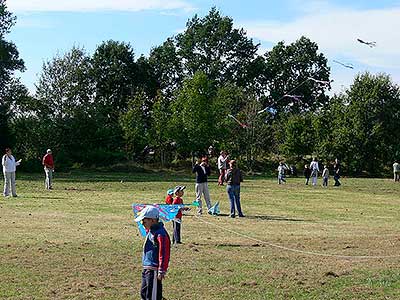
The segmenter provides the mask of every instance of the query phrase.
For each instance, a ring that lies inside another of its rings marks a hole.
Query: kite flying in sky
[[[250,126],[246,124],[241,122],[236,118],[232,115],[230,114],[227,115],[232,118],[234,120],[243,128],[247,128]]]
[[[347,68],[354,69],[354,66],[351,64],[347,64],[334,60],[332,61],[343,66]]]
[[[376,42],[372,42],[364,41],[360,39],[357,39],[357,41],[363,44],[365,44],[372,48],[376,46]]]

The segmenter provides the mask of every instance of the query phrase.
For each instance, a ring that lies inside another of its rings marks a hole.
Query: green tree
[[[329,86],[313,81],[308,78],[324,81],[329,81],[329,69],[327,66],[327,60],[322,53],[318,53],[318,45],[305,37],[301,37],[299,40],[287,46],[283,42],[279,42],[273,49],[265,54],[266,66],[264,79],[269,96],[264,98],[264,105],[276,109],[278,113],[285,112],[299,113],[306,111],[314,111],[324,105],[329,99],[324,93]],[[285,96],[286,94],[300,96],[296,99]]]
[[[10,88],[9,84],[15,71],[24,71],[25,68],[23,60],[19,58],[19,53],[15,44],[12,42],[6,40],[6,35],[10,32],[12,27],[15,23],[16,18],[7,10],[6,1],[4,0],[0,0],[0,145],[1,149],[11,145],[11,136],[9,120],[11,116],[9,111],[10,107],[10,103],[7,103],[5,96]]]
[[[98,46],[92,58],[92,75],[95,85],[95,101],[96,109],[106,118],[105,122],[118,123],[119,114],[126,111],[128,107],[128,102],[138,91],[138,80],[137,75],[138,73],[137,66],[134,60],[134,53],[130,45],[123,42],[109,40]]]
[[[256,70],[254,64],[259,63],[257,52],[259,45],[254,45],[252,40],[246,37],[246,32],[242,29],[235,29],[231,18],[222,16],[214,6],[204,18],[200,18],[196,15],[187,22],[185,31],[176,36],[177,52],[184,67],[185,74],[192,76],[199,71],[204,72],[210,79],[215,80],[219,84],[229,82],[233,82],[241,86],[248,85],[251,81],[250,76],[258,76],[249,70]]]

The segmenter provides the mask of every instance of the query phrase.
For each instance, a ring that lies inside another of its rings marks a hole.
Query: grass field
[[[183,245],[173,247],[169,273],[164,283],[164,297],[169,299],[400,299],[400,222],[399,218],[400,186],[387,179],[344,179],[341,188],[304,186],[301,178],[290,178],[287,185],[277,186],[275,179],[253,178],[245,181],[242,187],[242,205],[246,218],[232,219],[227,216],[229,207],[225,189],[217,186],[215,178],[209,184],[213,202],[220,201],[222,215],[217,217],[207,215],[197,219],[193,211],[184,216],[182,230]],[[45,192],[42,175],[17,174],[17,186],[18,198],[0,198],[0,299],[141,299],[138,295],[140,284],[142,240],[132,220],[131,204],[135,202],[163,202],[166,190],[177,184],[188,185],[184,199],[188,203],[194,201],[194,185],[191,176],[153,173],[137,174],[83,173],[77,174],[56,174],[54,190]],[[172,235],[172,224],[165,225]]]

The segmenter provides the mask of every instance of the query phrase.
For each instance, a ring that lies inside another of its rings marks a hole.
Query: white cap
[[[50,153],[52,152],[51,149],[46,149],[48,150],[45,152]]]
[[[135,222],[139,222],[145,218],[158,219],[159,217],[159,211],[156,207],[149,205],[139,212],[139,216],[136,218],[135,217]]]

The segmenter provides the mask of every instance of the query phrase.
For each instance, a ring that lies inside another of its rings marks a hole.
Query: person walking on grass
[[[16,190],[16,183],[15,179],[16,167],[19,166],[22,160],[21,159],[17,161],[15,159],[10,148],[6,148],[5,153],[2,158],[2,162],[4,181],[3,197],[8,197],[10,193],[10,189],[13,197],[17,197]]]
[[[287,165],[282,162],[280,162],[277,171],[278,169],[278,184],[286,183],[285,174],[285,172],[289,169]]]
[[[192,173],[196,173],[196,182],[195,186],[196,200],[199,205],[198,210],[198,214],[201,215],[202,213],[202,203],[201,198],[203,194],[207,207],[208,211],[211,207],[211,201],[209,192],[207,179],[211,172],[210,167],[208,163],[208,156],[204,156],[199,160],[198,160],[192,170]]]
[[[311,173],[312,183],[313,186],[316,186],[317,184],[318,173],[320,172],[319,167],[318,160],[315,158],[313,158],[312,162],[310,164]]]
[[[393,165],[394,182],[399,182],[400,180],[400,165],[397,160],[396,160]]]
[[[308,164],[306,164],[304,168],[303,174],[305,178],[305,185],[308,185],[310,177],[311,177],[311,171],[312,173],[311,169],[310,169]]]
[[[328,165],[325,165],[322,173],[323,182],[322,186],[324,187],[328,187],[329,174],[329,170],[327,166]]]
[[[189,207],[185,207],[180,209],[176,216],[174,220],[172,220],[173,224],[173,244],[182,244],[181,239],[181,230],[182,218],[183,214],[182,211],[185,210],[189,210]],[[186,186],[176,186],[174,190],[174,193],[176,196],[172,204],[176,205],[183,204],[184,204],[183,201],[182,197],[183,197]]]
[[[44,165],[45,177],[45,189],[51,190],[52,188],[52,183],[54,168],[54,162],[52,153],[51,149],[47,149],[46,153],[43,158],[42,161],[43,167]]]
[[[228,198],[230,202],[230,217],[235,219],[237,209],[238,217],[244,217],[241,207],[240,196],[240,185],[243,181],[243,177],[242,173],[240,169],[236,167],[236,161],[232,159],[229,163],[230,168],[227,171],[225,177],[227,184],[227,189]],[[236,205],[236,209],[235,208]]]
[[[341,171],[341,166],[339,161],[336,157],[334,165],[334,182],[335,180],[334,186],[340,186],[341,184],[339,180],[341,176],[340,177]]]
[[[147,232],[143,248],[142,263],[143,269],[142,271],[141,300],[162,300],[162,283],[167,273],[170,257],[170,238],[162,222],[159,221],[159,212],[156,207],[149,205],[144,208],[134,222],[142,222]]]

